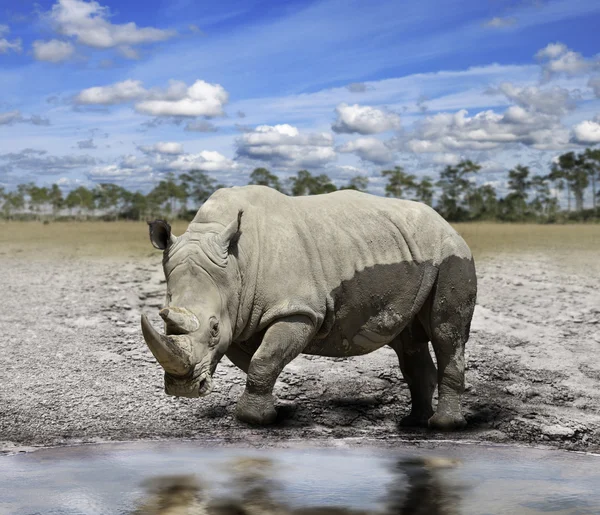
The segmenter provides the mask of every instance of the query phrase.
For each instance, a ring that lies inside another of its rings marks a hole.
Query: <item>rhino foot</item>
[[[235,412],[236,418],[241,421],[254,425],[266,425],[274,423],[277,417],[277,412],[274,406],[274,397],[270,394],[254,394],[244,391],[237,404]]]
[[[411,413],[401,419],[399,425],[402,427],[423,427],[427,428],[429,419],[433,416],[433,411],[430,407],[430,409],[426,411],[411,411]]]
[[[460,414],[442,413],[436,412],[428,421],[429,428],[442,431],[451,431],[464,428],[467,424],[466,419]]]

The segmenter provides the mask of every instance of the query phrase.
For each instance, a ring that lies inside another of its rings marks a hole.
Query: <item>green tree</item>
[[[300,170],[295,177],[291,177],[289,180],[291,184],[291,192],[293,196],[314,195],[336,191],[336,186],[331,182],[329,177],[325,174],[321,174],[317,176],[313,176],[308,170]]]
[[[518,165],[508,172],[508,187],[510,192],[506,199],[507,206],[511,211],[510,218],[514,220],[523,220],[526,214],[527,208],[528,191],[531,185],[529,178],[530,171],[527,166]]]
[[[369,179],[365,176],[358,175],[351,178],[348,184],[339,188],[341,190],[347,190],[366,191],[368,187]]]
[[[563,179],[567,190],[567,198],[568,210],[571,211],[571,192],[575,200],[575,206],[577,211],[581,211],[584,206],[584,196],[586,188],[589,186],[589,178],[583,153],[577,155],[573,152],[569,152],[559,156],[557,163],[553,164],[550,176],[554,179]]]
[[[533,197],[529,205],[531,210],[540,218],[548,219],[554,216],[558,208],[558,203],[557,199],[551,196],[550,189],[548,182],[549,176],[536,175],[531,177],[530,185]]]
[[[24,209],[25,205],[25,199],[22,187],[16,191],[12,192],[5,191],[2,187],[2,209],[3,215],[6,220],[11,220],[14,212],[20,210]]]
[[[157,184],[149,194],[150,200],[157,206],[169,214],[174,216],[177,212],[177,207],[178,201],[183,209],[185,202],[189,194],[188,191],[188,182],[177,183],[174,173],[169,173],[166,177]],[[198,176],[194,173],[194,177]]]
[[[35,214],[37,219],[41,219],[41,215],[44,210],[44,207],[48,204],[49,198],[49,190],[45,187],[37,187],[34,183],[30,183],[26,185],[27,194],[29,197],[29,209]]]
[[[53,218],[56,218],[60,209],[63,207],[64,201],[63,195],[61,190],[57,184],[53,184],[49,190],[48,195],[48,200],[51,206],[52,206],[52,210]]]
[[[416,199],[432,207],[433,201],[433,187],[434,185],[432,179],[428,176],[424,176],[419,183],[416,184],[415,189]]]
[[[180,177],[182,186],[190,199],[198,204],[203,204],[215,190],[223,186],[219,185],[215,185],[215,180],[199,169],[194,169],[186,173],[182,174]]]
[[[597,189],[597,181],[600,180],[600,148],[593,149],[589,148],[585,150],[583,157],[585,163],[585,167],[591,183],[592,189],[592,202],[594,211],[596,211],[597,203],[597,199],[600,193]]]
[[[472,191],[473,185],[469,179],[474,174],[480,170],[481,166],[470,160],[464,160],[453,166],[449,165],[441,172],[440,177],[436,184],[441,190],[441,194],[437,208],[440,213],[447,219],[453,221],[458,221],[467,219],[469,214],[466,208],[466,202]]]
[[[87,218],[88,215],[95,210],[95,196],[93,192],[84,186],[79,186],[79,187],[69,192],[65,200],[64,204],[72,213],[73,209],[78,208],[78,218]]]
[[[110,183],[104,183],[97,186],[94,191],[94,195],[97,208],[103,210],[117,221],[120,209],[126,196],[126,190],[122,187],[118,185]]]
[[[280,182],[278,177],[265,168],[255,168],[250,176],[250,180],[249,184],[256,185],[261,185],[270,187],[278,191],[282,192],[283,190]]]
[[[417,186],[415,175],[407,174],[401,166],[395,166],[393,170],[385,170],[381,172],[382,177],[387,178],[387,183],[385,187],[385,192],[387,197],[406,198],[409,191],[415,190]]]
[[[492,220],[496,218],[498,211],[498,201],[496,192],[493,186],[488,183],[477,188],[470,189],[466,197],[466,203],[469,207],[469,218],[472,220]]]

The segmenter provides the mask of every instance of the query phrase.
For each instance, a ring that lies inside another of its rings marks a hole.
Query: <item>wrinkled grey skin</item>
[[[165,221],[150,222],[150,237],[154,246],[164,250],[163,264],[167,283],[167,306],[160,313],[165,322],[166,335],[157,332],[143,315],[142,328],[146,342],[165,371],[165,389],[168,394],[191,397],[205,396],[212,390],[212,377],[223,354],[247,374],[246,389],[236,405],[236,417],[251,424],[269,424],[277,419],[272,391],[280,371],[300,353],[337,357],[363,355],[389,344],[396,352],[412,398],[412,412],[402,420],[402,425],[421,425],[448,431],[466,425],[460,409],[464,384],[464,352],[476,298],[476,274],[470,250],[458,233],[430,207],[416,202],[378,197],[352,190],[307,197],[289,197],[264,186],[246,186],[218,190],[202,206],[184,234],[175,238]],[[432,408],[432,396],[437,385],[439,395],[436,413]],[[437,370],[427,346],[431,340],[438,366]]]

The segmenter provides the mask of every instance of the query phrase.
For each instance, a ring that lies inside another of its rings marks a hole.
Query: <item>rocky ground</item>
[[[233,411],[244,384],[244,375],[225,358],[217,371],[214,393],[204,399],[170,398],[163,393],[162,371],[143,342],[139,325],[140,312],[147,312],[159,326],[158,309],[163,300],[164,286],[159,254],[139,259],[84,259],[66,255],[58,259],[47,256],[22,256],[8,252],[0,254],[2,305],[0,312],[0,452],[36,447],[104,441],[177,438],[264,443],[298,438],[325,441],[348,437],[373,439],[390,444],[399,439],[451,439],[490,442],[541,444],[576,450],[599,451],[600,443],[600,277],[586,269],[566,268],[546,255],[503,256],[478,262],[479,298],[467,351],[468,365],[464,408],[469,425],[467,430],[449,435],[398,428],[397,421],[409,410],[409,395],[392,349],[385,348],[365,357],[339,359],[301,356],[287,367],[276,386],[282,421],[267,429],[249,427],[233,419]]]

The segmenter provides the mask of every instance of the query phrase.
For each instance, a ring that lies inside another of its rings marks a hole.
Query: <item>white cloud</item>
[[[443,153],[439,154],[435,154],[432,159],[435,164],[450,165],[455,165],[459,163],[461,159],[459,155],[451,153]]]
[[[147,92],[143,87],[141,81],[127,79],[127,80],[107,86],[92,87],[81,91],[74,99],[75,103],[79,104],[94,105],[111,105],[123,103],[138,99],[147,94]]]
[[[223,112],[223,107],[228,101],[228,94],[224,88],[217,84],[210,84],[202,80],[198,80],[188,88],[184,82],[176,81],[171,81],[169,88],[165,91],[155,91],[150,93],[150,98],[139,103],[135,107],[138,112],[155,116],[183,116],[192,117],[201,116],[210,117],[221,116]]]
[[[298,167],[321,166],[335,159],[336,155],[333,146],[333,138],[331,134],[323,133],[301,134],[297,128],[289,125],[284,124],[275,126],[261,125],[252,131],[248,131],[236,140],[238,156],[254,160],[269,162],[275,165],[292,168]]]
[[[558,43],[550,43],[544,48],[538,51],[535,55],[536,58],[541,60],[548,59],[555,59],[565,54],[568,50],[567,46],[561,43],[557,42]]]
[[[594,121],[588,120],[581,122],[573,127],[573,139],[578,143],[586,145],[587,144],[596,144],[600,143],[600,115]]]
[[[490,110],[480,112],[470,118],[467,111],[463,109],[455,113],[440,113],[426,118],[416,123],[415,130],[406,143],[406,147],[413,152],[422,153],[434,152],[479,151],[494,150],[509,144],[522,144],[540,150],[563,148],[568,142],[568,130],[560,124],[557,117],[551,115],[529,111],[519,106],[511,106],[502,115]]]
[[[67,60],[74,54],[75,50],[74,46],[70,43],[54,39],[46,42],[39,40],[34,41],[32,45],[34,58],[39,61],[43,61],[55,63],[61,62]]]
[[[185,171],[193,169],[199,169],[208,172],[212,172],[231,171],[237,168],[238,164],[215,151],[201,151],[200,153],[194,154],[186,154],[179,156],[174,160],[167,164],[167,168],[174,170]]]
[[[502,94],[509,100],[526,109],[537,112],[554,115],[562,115],[575,108],[575,102],[569,90],[556,86],[544,89],[535,86],[523,87],[518,87],[510,83],[506,82],[500,84],[497,89],[489,90],[492,92],[498,92]]]
[[[392,150],[382,141],[373,137],[366,137],[364,138],[359,138],[342,145],[338,150],[343,153],[353,153],[365,161],[368,161],[377,164],[384,164],[393,160],[394,154]]]
[[[400,127],[400,118],[397,114],[388,112],[375,108],[367,106],[361,106],[357,104],[351,105],[343,103],[336,107],[337,117],[335,122],[332,126],[332,130],[337,133],[357,133],[365,135],[370,134],[374,134],[397,129]]]
[[[74,37],[78,43],[98,49],[105,49],[117,47],[126,56],[130,58],[133,54],[132,46],[147,43],[164,41],[175,36],[175,32],[171,30],[165,30],[149,27],[141,28],[132,22],[121,24],[113,24],[109,21],[110,13],[108,7],[102,6],[97,1],[71,0],[58,0],[47,15],[57,32],[65,36]]]
[[[6,38],[0,37],[0,50],[0,54],[5,54],[10,51],[14,51],[16,53],[22,53],[22,41],[19,37],[11,41]],[[10,32],[9,26],[4,24],[0,24],[0,36],[2,36]]]
[[[173,142],[158,142],[153,145],[149,146],[144,146],[138,147],[145,153],[150,154],[154,153],[163,154],[177,155],[183,153],[183,146],[181,143]]]
[[[112,85],[94,87],[83,90],[74,98],[75,104],[100,105],[111,105],[136,101],[135,110],[141,113],[161,117],[167,116],[178,117],[213,117],[223,115],[223,107],[228,101],[228,94],[223,87],[217,84],[210,84],[198,79],[190,88],[182,81],[170,81],[169,85],[166,90],[156,89],[148,90],[144,88],[141,81],[129,79]]]
[[[586,60],[581,54],[568,49],[566,45],[557,42],[549,44],[543,49],[537,52],[535,56],[538,60],[545,61],[542,66],[543,76],[544,80],[549,80],[556,75],[574,76],[582,74],[599,67],[600,63],[598,59]]]
[[[503,28],[507,27],[514,26],[517,22],[516,18],[512,17],[495,17],[487,21],[484,25],[485,27],[496,28]]]

